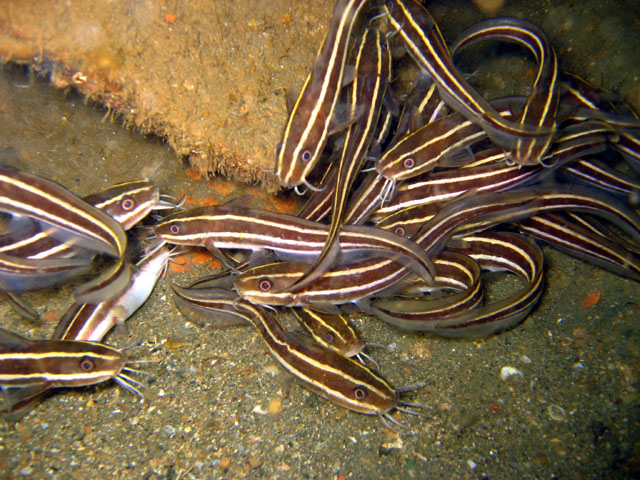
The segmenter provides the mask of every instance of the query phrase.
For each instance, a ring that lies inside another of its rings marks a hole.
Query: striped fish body
[[[539,301],[544,288],[543,275],[543,256],[541,250],[534,241],[515,233],[494,231],[462,238],[462,246],[455,247],[456,251],[463,252],[478,261],[482,268],[494,271],[508,271],[521,278],[525,285],[523,289],[500,301],[490,303],[439,323],[433,332],[443,336],[461,338],[474,338],[487,336],[514,327],[523,321]]]
[[[311,282],[334,262],[339,252],[340,245],[337,241],[341,226],[344,222],[344,214],[352,187],[371,144],[378,120],[387,86],[390,81],[391,57],[386,37],[376,29],[369,28],[365,32],[357,51],[355,66],[355,77],[352,83],[349,106],[351,117],[359,116],[347,130],[343,149],[339,161],[332,203],[331,220],[325,245],[305,275],[288,288],[295,289]]]
[[[311,338],[303,335],[295,335],[284,330],[273,316],[264,309],[229,295],[229,292],[222,290],[216,301],[216,291],[210,290],[210,308],[224,313],[238,316],[253,324],[258,330],[273,357],[280,363],[282,367],[304,386],[315,393],[342,407],[364,414],[384,417],[399,405],[397,393],[384,379],[360,363],[314,342]]]
[[[23,215],[52,226],[59,230],[53,237],[63,241],[73,238],[81,246],[116,257],[121,257],[125,251],[127,242],[125,233],[120,225],[105,213],[87,203],[59,185],[49,180],[6,166],[0,166],[0,210],[16,215]]]
[[[473,145],[487,139],[487,133],[476,124],[459,114],[452,113],[446,116],[442,116],[403,137],[386,150],[375,166],[378,173],[388,179],[398,181],[410,179],[428,172],[439,166],[457,166],[461,163],[463,167],[474,165],[477,161],[476,157],[469,149]],[[520,97],[507,97],[493,100],[491,104],[501,118],[512,118],[514,109],[524,105],[524,99]]]
[[[156,207],[166,208],[159,198],[159,189],[150,179],[140,181],[128,182],[114,185],[97,193],[84,197],[84,201],[104,212],[118,222],[124,230],[128,230],[144,218]],[[39,229],[34,222],[24,228],[10,232],[0,237],[0,253],[35,259],[67,257],[80,255],[85,256],[84,251],[75,247],[73,239],[63,244],[54,238],[55,230]]]
[[[543,213],[558,212],[580,212],[592,214],[612,222],[629,234],[635,243],[640,241],[640,215],[615,198],[604,194],[597,190],[572,186],[561,186],[555,190],[537,187],[525,187],[513,191],[479,195],[468,203],[468,208],[462,204],[463,216],[467,218],[454,232],[458,235],[467,232],[480,231],[498,222],[511,222]],[[419,234],[428,244],[442,238],[440,232],[448,231],[450,222],[455,221],[455,207],[449,205],[438,214],[439,220],[431,219],[432,225],[425,227]],[[480,205],[480,201],[485,201],[487,205]],[[467,215],[476,212],[473,218]],[[491,204],[498,208],[491,209]],[[452,218],[445,218],[448,214]]]
[[[168,248],[162,247],[140,261],[134,268],[128,285],[123,292],[113,298],[97,303],[74,303],[64,315],[58,324],[52,338],[58,340],[78,340],[98,342],[116,325],[122,325],[150,296],[157,281],[164,270],[171,253]]]
[[[560,216],[551,214],[542,214],[525,219],[519,223],[518,227],[521,232],[553,246],[569,254],[588,261],[615,273],[635,280],[640,282],[640,253],[632,249],[613,241],[606,237],[582,226],[576,222]]]
[[[386,0],[384,10],[392,28],[397,31],[407,47],[409,53],[423,70],[427,72],[438,86],[441,98],[453,109],[480,126],[495,143],[511,151],[515,150],[518,139],[529,138],[548,137],[554,133],[553,129],[526,125],[501,117],[486,99],[477,92],[454,66],[451,56],[437,25],[427,10],[416,0]]]
[[[523,167],[503,162],[496,162],[488,165],[434,172],[419,178],[412,182],[401,185],[389,205],[381,208],[372,214],[377,226],[385,229],[396,221],[396,216],[406,216],[405,220],[409,221],[413,218],[421,217],[411,214],[409,209],[415,207],[436,204],[435,213],[438,204],[442,204],[469,191],[479,193],[508,190],[534,179],[541,170],[540,166]],[[504,153],[492,149],[500,158],[504,158]],[[408,230],[406,234],[413,235],[416,230]]]
[[[480,268],[477,262],[472,258],[466,255],[444,250],[438,256],[434,257],[434,264],[436,265],[437,275],[434,279],[433,285],[426,285],[417,278],[412,278],[407,283],[409,286],[398,295],[405,297],[417,297],[425,293],[431,293],[443,291],[462,292],[474,288],[479,281],[480,272]]]
[[[567,176],[571,179],[576,179],[615,194],[626,196],[631,196],[636,192],[640,192],[640,181],[610,167],[604,163],[593,159],[580,159],[566,166],[561,172],[562,176]]]
[[[332,128],[332,123],[342,86],[351,32],[362,8],[367,4],[369,0],[337,0],[328,32],[314,62],[311,72],[307,78],[285,126],[284,132],[277,156],[275,173],[282,186],[291,187],[303,184],[320,157]]]
[[[89,270],[91,266],[91,258],[59,258],[36,260],[17,257],[0,253],[0,290],[17,293],[38,290],[52,287]]]
[[[500,17],[482,21],[463,31],[451,49],[452,55],[458,50],[483,39],[499,39],[517,43],[529,49],[538,64],[538,71],[531,90],[519,119],[521,125],[531,125],[536,127],[549,129],[553,133],[556,129],[556,111],[558,103],[558,64],[555,52],[546,34],[540,27],[526,20],[515,18]],[[514,150],[509,153],[510,158],[520,165],[534,165],[540,163],[550,146],[554,135],[553,134],[536,137],[519,137]]]
[[[74,387],[91,385],[103,382],[119,375],[125,366],[126,358],[122,352],[106,345],[92,342],[49,340],[29,340],[2,329],[0,333],[0,387],[7,388],[29,387],[36,385],[46,385],[50,387]]]
[[[459,115],[450,115],[438,119],[424,126],[404,137],[387,150],[376,164],[376,169],[379,174],[390,180],[406,180],[432,170],[448,159],[465,152],[468,147],[486,138],[486,133],[474,123]],[[468,155],[470,162],[473,157]]]
[[[282,290],[303,275],[306,271],[307,265],[287,262],[272,263],[250,269],[233,278],[235,289],[241,297],[255,304],[263,305],[294,306],[314,308],[337,313],[335,306],[352,302],[363,306],[362,300],[390,287],[410,273],[403,267],[390,260],[366,260],[360,262],[339,267],[333,267],[313,283],[295,292],[288,292]]]
[[[424,325],[433,322],[438,323],[476,308],[483,301],[483,290],[480,278],[480,267],[474,259],[466,255],[448,251],[443,251],[435,260],[438,271],[437,278],[441,288],[457,291],[456,293],[435,299],[413,298],[406,298],[407,290],[402,291],[403,298],[393,300],[387,299],[379,299],[372,302],[371,308],[374,315],[384,321],[404,330],[412,330],[423,331]],[[411,293],[420,288],[416,285],[411,285]]]
[[[441,301],[432,302],[416,300],[376,300],[372,306],[373,313],[384,321],[404,330],[427,332],[442,336],[462,338],[475,338],[489,335],[516,325],[524,319],[539,300],[543,286],[542,278],[543,262],[542,252],[535,243],[518,234],[503,232],[488,232],[480,234],[464,237],[451,247],[451,253],[462,253],[478,262],[483,269],[495,271],[509,271],[522,279],[526,287],[505,299],[478,307],[468,303],[469,308],[460,308],[457,302],[459,295],[450,296],[451,305]],[[462,296],[461,303],[465,306]],[[442,307],[442,312],[437,311]]]
[[[514,221],[544,212],[573,210],[595,214],[614,222],[630,234],[636,240],[640,238],[640,218],[632,211],[613,198],[609,198],[596,192],[577,189],[558,190],[529,187],[510,192],[484,194],[452,201],[424,225],[413,239],[431,255],[435,255],[443,249],[448,239],[455,233],[474,232],[483,230],[498,223]],[[365,299],[389,288],[408,274],[407,270],[389,260],[368,260],[354,264],[332,268],[312,284],[294,293],[282,292],[282,288],[296,280],[305,270],[305,265],[290,263],[273,263],[250,269],[235,278],[234,282],[236,290],[240,295],[253,303],[284,306],[326,307],[353,302],[366,309]]]
[[[94,258],[94,253],[82,248],[77,247],[73,239],[63,242],[57,240],[51,235],[55,235],[55,229],[49,228],[41,230],[34,221],[32,229],[28,228],[22,228],[17,230],[11,231],[0,237],[0,252],[4,254],[35,260],[46,259],[76,257],[83,257],[89,259]]]
[[[170,216],[158,223],[154,228],[156,235],[163,241],[177,245],[204,246],[211,249],[231,248],[235,249],[272,250],[284,259],[294,259],[298,261],[313,261],[322,250],[326,242],[328,231],[328,226],[291,216],[263,210],[244,209],[239,207],[221,206],[223,207],[201,207],[184,211]],[[430,279],[432,267],[430,258],[413,243],[395,235],[370,227],[348,225],[342,228],[339,235],[340,252],[347,256],[354,254],[373,256],[392,256],[409,267],[425,279]]]
[[[292,311],[299,322],[313,338],[316,342],[326,348],[334,350],[343,355],[350,357],[357,355],[362,352],[365,346],[365,342],[361,340],[356,331],[344,315],[335,315],[318,312],[305,308],[294,308]]]

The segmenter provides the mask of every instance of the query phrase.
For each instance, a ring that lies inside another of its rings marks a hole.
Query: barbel
[[[359,413],[378,416],[387,425],[391,424],[400,425],[390,414],[394,410],[417,415],[419,413],[406,408],[416,405],[399,400],[398,390],[392,388],[386,380],[362,364],[333,350],[322,347],[306,335],[296,335],[283,329],[277,320],[266,310],[241,299],[227,290],[208,289],[208,307],[213,315],[218,314],[235,316],[254,325],[261,335],[269,351],[282,367],[304,386],[313,392],[337,405]]]

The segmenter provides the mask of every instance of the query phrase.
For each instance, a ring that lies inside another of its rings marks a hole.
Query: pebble
[[[265,415],[269,412],[265,410],[264,409],[260,403],[253,408],[252,412],[255,413],[262,415]]]
[[[280,398],[274,398],[270,400],[268,409],[269,413],[274,414],[280,413],[282,410],[282,403]]]
[[[500,377],[503,381],[507,381],[513,377],[517,377],[518,375],[521,379],[522,378],[524,377],[523,372],[518,369],[514,367],[508,366],[504,366],[500,371]]]
[[[269,374],[272,376],[274,376],[280,373],[280,368],[277,364],[273,363],[269,363],[263,369],[264,373]]]
[[[393,441],[389,441],[382,443],[381,447],[385,450],[390,451],[388,450],[395,449],[402,449],[403,447],[403,441],[402,439],[398,434]]]

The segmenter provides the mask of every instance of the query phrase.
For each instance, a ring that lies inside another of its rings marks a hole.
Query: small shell
[[[550,418],[555,421],[562,422],[567,421],[567,414],[565,410],[561,407],[557,405],[553,404],[547,408],[547,412]]]
[[[508,380],[512,377],[517,376],[519,375],[522,379],[524,377],[523,372],[514,367],[508,366],[506,366],[501,369],[500,373],[500,377],[503,381],[507,381]]]

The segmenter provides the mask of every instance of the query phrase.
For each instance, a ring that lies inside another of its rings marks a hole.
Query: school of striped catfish
[[[179,202],[163,197],[151,179],[122,183],[81,199],[53,181],[7,165],[0,165],[0,210],[11,217],[0,240],[0,290],[21,317],[37,319],[37,311],[20,298],[20,293],[52,287],[91,270],[96,254],[111,258],[111,266],[96,278],[75,288],[75,302],[64,315],[50,339],[30,339],[0,328],[0,382],[2,413],[8,420],[18,420],[58,388],[91,385],[112,380],[138,395],[144,385],[130,375],[139,373],[125,351],[101,343],[112,327],[121,325],[145,302],[177,249],[203,248],[222,261],[225,267],[186,286],[172,285],[179,311],[215,326],[249,325],[255,327],[273,358],[304,387],[335,404],[361,414],[376,415],[390,430],[407,426],[393,415],[394,411],[420,416],[421,405],[400,398],[421,385],[392,386],[383,378],[348,316],[359,311],[403,330],[457,338],[481,338],[508,330],[523,322],[540,300],[544,286],[544,260],[539,241],[636,281],[640,281],[640,219],[639,215],[640,119],[620,95],[600,89],[571,73],[560,71],[554,47],[541,27],[521,18],[498,17],[472,24],[448,45],[428,10],[417,0],[337,0],[326,34],[298,97],[292,99],[272,174],[283,187],[311,193],[296,216],[250,208],[238,202],[184,209]],[[523,95],[486,100],[456,64],[457,54],[471,44],[493,41],[517,44],[537,64],[533,83]],[[153,211],[156,218],[148,244],[136,265],[126,261],[127,232]],[[485,297],[482,271],[508,272],[520,280],[523,288],[497,301]],[[283,328],[281,317],[290,311],[304,328],[304,333]],[[418,73],[407,88],[397,81],[400,71],[411,68]],[[400,49],[408,55],[393,58]]]

